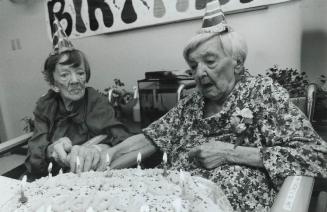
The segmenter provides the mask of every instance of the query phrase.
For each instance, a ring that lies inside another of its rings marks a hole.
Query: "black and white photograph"
[[[0,0],[0,193],[0,212],[327,212],[327,0]]]

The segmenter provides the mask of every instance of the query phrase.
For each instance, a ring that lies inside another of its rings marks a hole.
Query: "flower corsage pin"
[[[234,147],[235,148],[241,144],[247,136],[247,130],[249,127],[253,122],[253,115],[252,111],[248,108],[244,108],[241,110],[240,108],[236,108],[236,110],[232,115],[230,119],[230,122],[232,130],[236,133],[237,136],[236,141]]]

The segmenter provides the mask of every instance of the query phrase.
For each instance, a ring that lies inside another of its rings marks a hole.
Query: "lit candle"
[[[181,169],[180,171],[180,175],[179,178],[180,176],[179,180],[179,184],[181,188],[181,196],[184,196],[185,194],[185,175],[183,171]]]
[[[22,179],[21,187],[23,191],[24,190],[26,185],[27,180],[27,176],[25,174]]]
[[[110,168],[110,161],[111,163],[109,153],[107,153],[106,156],[106,169],[109,170]]]
[[[141,206],[140,211],[141,212],[150,212],[149,206],[145,204]]]
[[[164,166],[167,162],[167,154],[168,153],[164,152],[163,156],[163,160]]]
[[[81,173],[80,166],[80,160],[78,156],[76,158],[76,171],[78,174],[79,177],[80,175],[80,171]]]
[[[141,169],[141,163],[142,157],[140,151],[137,156],[137,168],[140,169]]]
[[[219,203],[217,201],[217,200],[219,197],[218,193],[217,188],[214,188],[213,193],[213,199],[215,204]]]
[[[163,175],[164,177],[168,176],[167,169],[167,154],[168,153],[164,152],[163,157],[163,166],[164,170]]]
[[[52,175],[52,173],[51,173],[53,165],[51,161],[48,166],[48,177],[50,178]]]
[[[24,175],[21,182],[21,195],[19,199],[20,202],[24,204],[25,203],[27,202],[27,198],[24,193],[25,188],[27,180],[27,176],[25,175]]]
[[[106,157],[106,175],[104,176],[108,177],[112,176],[110,174],[110,166],[111,160],[109,155],[107,152]]]

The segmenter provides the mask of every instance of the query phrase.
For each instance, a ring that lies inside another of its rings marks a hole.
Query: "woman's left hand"
[[[70,171],[75,173],[82,172],[86,172],[92,170],[90,169],[95,170],[100,160],[100,151],[96,148],[92,146],[90,147],[86,147],[78,145],[74,145],[72,148],[71,152],[68,156],[69,161],[70,165]],[[76,162],[78,157],[79,159],[79,167],[78,167]]]
[[[233,149],[233,145],[231,144],[218,141],[211,141],[213,142],[205,143],[203,144],[190,150],[189,155],[189,160],[195,160],[201,166],[207,169],[212,169],[227,163],[230,161],[231,154],[230,153]]]

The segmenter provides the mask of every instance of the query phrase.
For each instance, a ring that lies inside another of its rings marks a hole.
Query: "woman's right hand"
[[[54,159],[60,166],[65,167],[69,167],[69,161],[67,160],[67,156],[70,152],[72,148],[72,144],[71,140],[67,137],[65,137],[58,139],[58,140],[48,146],[47,151],[47,157],[50,158]]]
[[[232,156],[231,152],[233,151],[234,145],[229,143],[226,143],[218,141],[210,141],[212,142],[205,143],[191,149],[188,155],[189,155],[189,160],[192,161],[192,160],[196,162],[200,166],[206,169],[213,169],[217,167],[227,163],[231,161],[231,156]]]
[[[108,148],[104,150],[101,152],[100,161],[98,166],[96,170],[99,171],[104,171],[108,168],[106,167],[111,164],[115,157],[115,152],[117,152],[113,149],[115,148],[109,147]],[[107,160],[107,154],[109,157],[109,163]]]

